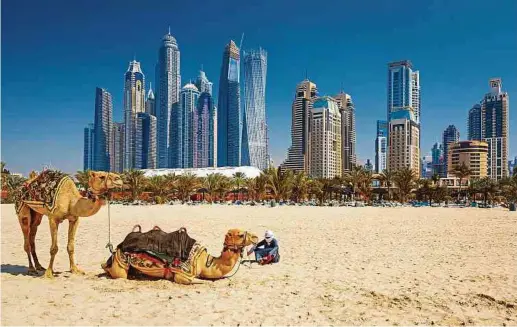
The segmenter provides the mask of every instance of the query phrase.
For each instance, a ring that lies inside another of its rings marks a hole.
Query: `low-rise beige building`
[[[449,150],[450,152],[448,164],[449,169],[448,174],[452,175],[453,169],[463,163],[473,171],[469,178],[481,178],[487,176],[488,168],[488,143],[483,141],[468,140],[470,141],[462,141],[451,144]]]

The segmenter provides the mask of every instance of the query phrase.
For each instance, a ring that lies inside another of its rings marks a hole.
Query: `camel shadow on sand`
[[[8,274],[16,276],[21,275],[29,276],[34,277],[39,277],[43,275],[45,271],[39,271],[37,274],[33,275],[28,274],[28,267],[26,266],[16,265],[6,264],[2,264],[0,269],[2,274]],[[63,272],[55,272],[54,270],[54,276],[58,276]]]

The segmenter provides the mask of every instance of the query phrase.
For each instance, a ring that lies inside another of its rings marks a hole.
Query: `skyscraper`
[[[364,168],[366,171],[373,172],[373,164],[372,164],[370,159],[367,159],[365,165],[364,163]]]
[[[268,167],[266,110],[265,109],[265,97],[267,66],[267,53],[264,49],[260,48],[257,50],[251,50],[244,53],[244,95],[245,93],[244,105],[242,147],[242,164],[256,167],[263,170]]]
[[[216,114],[212,96],[207,92],[202,92],[199,97],[198,103],[193,115],[192,123],[193,135],[192,133],[193,161],[193,168],[214,167],[216,166],[215,156],[216,146],[216,136],[215,132],[216,128]]]
[[[405,60],[388,64],[388,106],[387,110],[388,122],[388,168],[393,171],[403,168],[411,168],[420,176],[420,84],[418,71],[414,71],[410,61]]]
[[[283,169],[288,169],[299,172],[309,173],[309,150],[310,146],[309,137],[309,118],[313,103],[317,96],[317,85],[306,79],[297,85],[295,96],[292,106],[291,142],[291,145],[288,150],[286,159],[282,165],[281,165]]]
[[[172,167],[169,162],[170,156],[168,152],[169,150],[171,115],[173,105],[179,101],[179,95],[181,86],[180,63],[180,52],[175,38],[171,35],[170,31],[163,37],[161,46],[158,55],[158,61],[155,72],[156,76],[156,102],[157,134],[157,142],[158,168],[165,168]]]
[[[95,124],[91,123],[86,127],[84,129],[84,141],[83,164],[83,170],[91,170],[93,169],[94,147],[94,125]]]
[[[124,158],[124,153],[125,127],[124,123],[118,123],[113,123],[111,140],[112,144],[112,148],[113,150],[111,154],[111,170],[119,173],[123,172]]]
[[[239,49],[232,39],[224,49],[219,85],[218,112],[218,123],[217,130],[218,143],[217,158],[219,167],[228,166],[240,166],[241,162],[242,121],[242,115],[240,105],[240,58]]]
[[[136,156],[135,152],[136,146],[136,117],[137,113],[145,113],[145,103],[144,99],[145,95],[145,79],[138,61],[133,60],[130,63],[127,71],[125,75],[124,98],[124,116],[125,130],[124,153],[124,170],[136,168],[135,162]]]
[[[341,114],[337,103],[335,99],[326,96],[315,99],[310,115],[310,129],[309,138],[310,142],[309,157],[310,176],[314,178],[333,178],[337,176],[342,176],[342,160],[341,156],[342,152],[341,137]]]
[[[459,132],[454,125],[449,125],[445,130],[443,133],[443,148],[444,150],[443,154],[444,166],[444,170],[442,176],[443,177],[447,177],[447,176],[454,167],[449,167],[449,149],[450,145],[455,143],[459,141],[460,136]]]
[[[135,168],[140,169],[155,169],[157,161],[156,152],[156,144],[157,124],[156,117],[147,113],[141,112],[136,114],[136,126],[135,139],[136,143],[135,156]]]
[[[171,166],[173,168],[193,168],[193,126],[192,126],[194,114],[198,103],[199,96],[199,92],[194,84],[188,83],[182,89],[180,95],[180,101],[178,105],[174,107],[171,117],[171,129],[170,134],[171,136],[169,153]]]
[[[357,162],[355,147],[356,147],[356,137],[355,114],[355,108],[353,104],[351,96],[341,91],[339,94],[334,97],[338,104],[341,116],[342,149],[342,153],[341,155],[343,163],[342,165],[343,173],[350,172]]]
[[[421,178],[429,179],[431,178],[433,174],[432,155],[426,155],[421,158]]]
[[[436,143],[435,143],[432,148],[431,152],[432,158],[432,171],[433,175],[437,174],[442,177],[446,177],[444,175],[445,170],[444,169],[443,146],[442,144]]]
[[[487,176],[488,146],[487,142],[472,140],[467,141],[458,141],[458,142],[449,144],[448,168],[464,164],[471,170],[469,178],[482,178]]]
[[[209,81],[204,71],[200,70],[198,76],[196,80],[195,85],[198,89],[200,93],[204,93],[205,92],[211,95],[212,95],[212,91],[213,83]]]
[[[155,96],[152,90],[152,88],[150,84],[149,89],[147,95],[145,106],[145,112],[151,115],[156,116],[156,107]]]
[[[104,171],[110,171],[110,144],[112,124],[112,119],[113,107],[111,94],[104,89],[100,88],[96,88],[95,110],[94,125],[94,130],[95,136],[94,136],[93,159],[93,170]]]
[[[387,168],[387,146],[388,126],[387,121],[379,120],[377,122],[377,136],[375,142],[375,172],[380,173]]]
[[[468,139],[471,140],[481,140],[481,128],[482,124],[481,123],[482,119],[481,118],[481,106],[482,105],[476,104],[469,110],[468,121]]]
[[[488,143],[488,175],[491,179],[498,180],[508,176],[508,168],[507,164],[508,158],[508,131],[509,109],[509,98],[507,93],[501,91],[502,84],[500,78],[492,78],[490,81],[491,92],[487,93],[481,102],[481,136],[482,140]]]

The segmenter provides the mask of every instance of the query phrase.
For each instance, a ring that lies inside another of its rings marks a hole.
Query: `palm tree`
[[[380,175],[382,181],[386,186],[388,190],[388,199],[391,200],[391,187],[394,180],[395,174],[393,171],[386,169],[384,169]]]
[[[294,200],[294,201],[298,203],[301,200],[305,199],[307,196],[309,185],[309,179],[305,173],[303,172],[299,172],[295,174],[294,175],[293,181],[292,196]]]
[[[190,173],[186,173],[179,176],[177,183],[178,196],[182,202],[186,202],[189,198],[197,189],[201,185],[198,178],[194,175]]]
[[[245,183],[246,177],[244,173],[240,172],[237,172],[233,174],[233,182],[236,187],[236,189],[238,193],[238,199],[242,198],[241,197],[241,186]]]
[[[166,175],[164,175],[165,187],[165,193],[168,197],[170,193],[174,193],[176,191],[176,187],[178,182],[179,176],[174,173],[170,173]]]
[[[478,200],[476,198],[477,193],[480,193],[480,189],[481,181],[479,178],[473,178],[471,179],[470,179],[468,187],[467,192],[468,193],[470,198],[473,198],[474,201]]]
[[[231,179],[225,176],[222,176],[217,189],[219,193],[220,197],[220,199],[224,200],[226,196],[226,194],[230,191],[232,187],[232,183]]]
[[[151,176],[147,181],[147,186],[151,192],[155,195],[160,197],[161,199],[167,192],[167,188],[168,180],[163,176]]]
[[[436,185],[440,179],[440,175],[436,173],[434,173],[431,178],[431,179],[433,183],[433,185]]]
[[[312,199],[314,195],[318,200],[318,205],[322,205],[324,201],[324,186],[321,182],[320,180],[310,180],[309,182],[308,189],[309,197]]]
[[[432,203],[432,191],[431,180],[427,179],[419,179],[417,183],[418,183],[419,187],[418,192],[422,195],[424,202],[426,199],[427,196],[429,200],[429,205],[433,204]]]
[[[452,173],[454,175],[459,179],[459,184],[458,201],[460,200],[460,196],[461,192],[462,184],[463,179],[468,178],[472,173],[472,171],[463,161],[462,164],[457,166],[453,168]]]
[[[500,188],[503,194],[509,203],[513,203],[517,202],[517,175],[513,175],[512,177],[506,177],[499,181]]]
[[[256,190],[255,188],[257,199],[260,201],[264,200],[264,198],[266,195],[266,190],[268,186],[269,176],[268,176],[262,172],[261,172],[259,176],[255,177],[255,184]]]
[[[357,189],[363,178],[363,167],[359,166],[354,166],[351,171],[347,173],[344,177],[344,179],[348,185],[352,186],[352,194],[354,200],[358,189]]]
[[[17,190],[26,180],[25,178],[17,175],[7,174],[9,175],[6,175],[5,185],[7,189],[7,194],[6,203],[11,203],[15,202],[17,194]]]
[[[221,182],[224,178],[223,174],[217,173],[214,173],[207,175],[203,182],[203,186],[207,191],[210,195],[210,203],[214,203],[213,202],[216,197],[216,193],[218,192]]]
[[[86,191],[89,187],[89,183],[88,185],[89,179],[89,174],[90,170],[86,170],[84,171],[77,171],[76,175],[75,173],[75,177],[77,180],[79,185],[85,189]]]
[[[244,183],[245,186],[244,186],[247,190],[248,196],[248,200],[253,201],[255,201],[257,197],[257,178],[247,178]]]
[[[129,189],[131,193],[131,198],[134,202],[141,190],[145,186],[146,180],[143,171],[134,169],[129,170],[125,170],[122,176],[124,183]]]
[[[268,177],[268,186],[274,196],[276,201],[285,200],[289,199],[292,191],[293,176],[293,172],[290,170],[283,170],[279,167],[275,169],[272,167],[265,170],[265,173]]]
[[[6,169],[5,168],[6,165],[5,162],[1,161],[0,163],[1,181],[1,190],[2,190],[7,187],[7,179],[10,174],[10,172]]]
[[[368,202],[370,200],[372,191],[372,187],[373,177],[372,172],[362,168],[362,176],[361,180],[359,184],[359,189],[361,193],[365,198]]]
[[[403,203],[407,201],[407,197],[410,193],[413,188],[415,179],[416,179],[416,175],[413,170],[407,167],[403,167],[405,168],[400,169],[396,172],[394,177],[394,181],[397,186],[399,190],[400,198],[401,202]]]
[[[482,194],[483,194],[484,199],[484,203],[485,207],[488,199],[492,197],[492,196],[497,190],[497,186],[495,182],[491,179],[488,177],[483,177],[479,182],[479,189]]]

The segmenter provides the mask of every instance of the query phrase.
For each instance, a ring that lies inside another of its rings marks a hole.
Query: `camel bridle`
[[[224,244],[224,248],[232,251],[237,253],[240,252],[242,257],[242,252],[246,245],[247,236],[248,232],[246,231],[244,235],[244,239],[243,243],[239,244],[234,242],[234,243],[231,244],[226,241],[222,244]]]
[[[91,198],[94,196],[97,196],[105,194],[109,190],[108,186],[108,182],[110,173],[108,173],[105,179],[104,186],[104,187],[99,190],[95,189],[92,185],[89,185],[87,192],[88,197]]]

